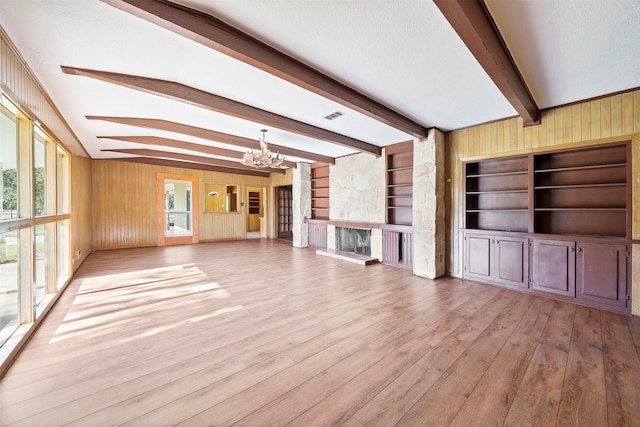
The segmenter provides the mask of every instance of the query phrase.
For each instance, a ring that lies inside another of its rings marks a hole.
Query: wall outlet
[[[77,250],[76,255],[76,257],[79,261],[82,257],[82,252],[81,250]]]

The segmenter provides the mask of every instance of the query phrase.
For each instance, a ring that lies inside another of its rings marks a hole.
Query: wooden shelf
[[[495,177],[504,176],[523,175],[527,175],[529,171],[525,170],[524,171],[506,172],[497,173],[475,174],[467,175],[467,178],[474,178]]]
[[[576,207],[568,208],[536,207],[534,211],[544,212],[561,211],[626,211],[626,207],[615,208],[617,207]]]
[[[583,170],[602,169],[607,168],[626,167],[626,163],[610,163],[608,164],[603,164],[580,166],[566,167],[546,169],[536,169],[533,173],[550,173],[554,172],[575,171]]]
[[[549,185],[539,186],[533,187],[537,190],[569,189],[574,188],[574,189],[581,188],[591,188],[614,187],[626,187],[626,182],[618,182],[616,183],[610,183],[588,184],[580,184],[558,185]]]
[[[467,212],[469,213],[490,212],[528,212],[528,208],[523,208],[521,209],[468,209]]]
[[[407,166],[394,168],[390,168],[386,171],[391,172],[400,171],[409,170],[413,170],[413,166],[411,165],[412,166]]]
[[[485,191],[469,191],[465,194],[470,195],[493,194],[497,194],[518,193],[528,193],[528,189],[517,189],[515,190],[507,190]]]

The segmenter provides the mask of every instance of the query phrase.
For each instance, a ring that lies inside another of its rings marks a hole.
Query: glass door
[[[185,181],[165,179],[164,184],[164,209],[165,237],[186,236],[191,236],[193,232],[192,227],[192,204],[191,202],[192,188],[190,181]]]
[[[292,186],[283,186],[276,188],[277,195],[276,199],[277,207],[276,205],[277,221],[277,238],[284,239],[292,239],[292,233],[293,211],[292,207],[293,203],[293,197]]]
[[[198,178],[193,176],[165,174],[159,173],[157,177],[157,210],[158,214],[157,229],[158,246],[181,244],[198,243]]]

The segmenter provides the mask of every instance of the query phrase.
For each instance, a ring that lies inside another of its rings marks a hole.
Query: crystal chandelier
[[[245,153],[242,158],[241,163],[247,166],[258,168],[286,168],[283,164],[285,157],[277,153],[273,153],[269,150],[265,135],[267,131],[266,129],[261,129],[262,135],[259,140],[260,150],[251,150]]]

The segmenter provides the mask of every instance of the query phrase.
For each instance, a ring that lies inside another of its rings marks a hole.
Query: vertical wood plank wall
[[[634,239],[640,239],[640,90],[567,106],[543,111],[541,125],[523,128],[521,118],[514,118],[447,133],[447,187],[446,208],[449,213],[447,222],[448,274],[458,277],[462,276],[463,252],[461,231],[464,226],[463,173],[462,163],[467,160],[505,156],[555,149],[584,146],[609,142],[632,140],[632,164],[633,222],[632,235]],[[632,266],[634,277],[640,277],[640,245],[634,245]],[[633,299],[633,314],[640,314],[640,285],[634,286]]]
[[[93,248],[91,212],[91,203],[87,202],[91,200],[92,182],[92,161],[88,158],[76,156],[71,156],[71,163],[70,191],[71,199],[70,240],[70,254],[72,258],[71,265],[73,273],[80,265],[82,260],[88,256]],[[81,259],[77,259],[76,254],[79,249],[82,254]]]
[[[26,64],[2,29],[0,27],[0,83],[9,96],[23,108],[26,108],[28,113],[35,115],[32,119],[37,119],[47,127],[54,135],[72,154],[80,156],[87,157],[87,154],[81,144],[70,130],[50,99],[41,87]]]
[[[106,249],[130,247],[155,246],[157,241],[156,219],[156,173],[183,174],[198,176],[200,197],[198,209],[200,213],[199,236],[200,241],[240,239],[246,237],[246,217],[248,205],[246,187],[266,187],[272,192],[273,184],[284,185],[291,174],[273,174],[271,178],[182,169],[108,160],[93,160],[92,175],[92,203],[93,245],[94,249]],[[204,212],[204,195],[205,183],[238,186],[238,197],[239,213],[222,213]],[[270,225],[273,221],[273,198],[267,197],[264,203],[268,212],[267,217]]]

